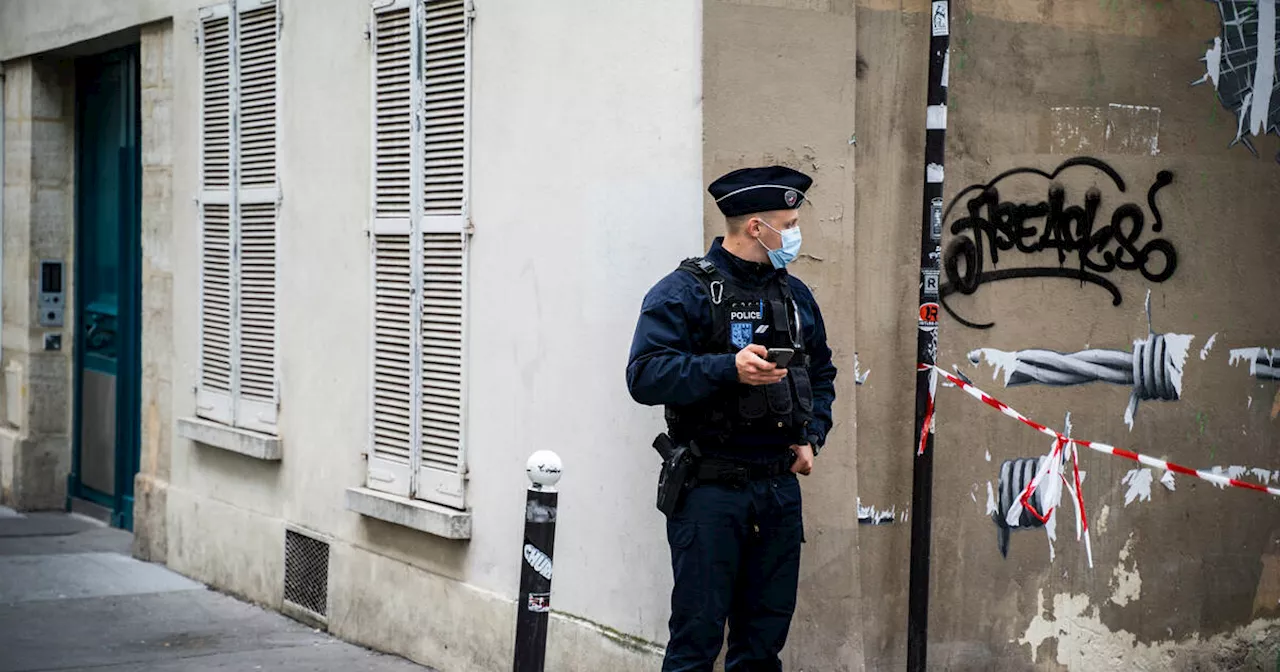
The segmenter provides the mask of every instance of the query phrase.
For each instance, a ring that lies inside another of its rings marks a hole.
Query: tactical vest
[[[678,269],[691,273],[702,285],[710,299],[712,319],[710,332],[695,336],[695,354],[735,354],[751,343],[769,347],[793,348],[795,354],[788,366],[788,375],[780,382],[762,386],[734,382],[715,393],[709,398],[691,405],[666,408],[671,437],[678,442],[696,439],[705,447],[712,448],[736,435],[750,434],[757,439],[776,437],[781,445],[804,443],[806,430],[812,418],[812,391],[799,313],[784,273],[764,287],[746,288],[733,283],[705,258],[690,258],[681,263]]]

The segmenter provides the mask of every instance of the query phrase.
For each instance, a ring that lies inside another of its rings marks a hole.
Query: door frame
[[[72,467],[68,477],[68,511],[73,497],[87,500],[111,509],[111,525],[129,530],[133,528],[133,479],[139,469],[141,426],[141,261],[141,131],[140,44],[133,44],[75,60],[75,166],[73,239],[74,243],[72,286],[74,299],[72,324],[75,330],[73,340]],[[85,200],[91,192],[83,182],[85,100],[81,94],[86,79],[107,63],[124,62],[129,95],[126,100],[126,147],[119,152],[118,164],[124,180],[121,192],[129,195],[121,202],[121,220],[129,222],[121,241],[120,280],[117,332],[121,337],[117,347],[116,370],[116,410],[114,495],[107,495],[81,483],[81,449],[83,373],[86,362],[84,319],[85,309],[83,283],[86,254],[82,248],[85,238],[81,231]]]

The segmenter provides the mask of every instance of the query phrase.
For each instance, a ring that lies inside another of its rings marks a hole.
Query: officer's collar
[[[752,283],[762,283],[776,276],[783,275],[787,272],[781,269],[775,269],[771,263],[762,263],[750,261],[737,256],[723,248],[723,237],[716,237],[713,242],[706,256],[722,273],[739,282]]]

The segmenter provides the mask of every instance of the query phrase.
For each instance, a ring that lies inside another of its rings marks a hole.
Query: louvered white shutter
[[[418,79],[412,66],[419,48],[412,38],[416,7],[408,0],[375,3],[371,22],[373,109],[373,218],[371,236],[373,279],[373,379],[368,487],[407,497],[411,492],[412,465],[417,453],[415,447],[418,399],[415,388],[418,330],[414,267],[417,249],[413,236],[416,205],[412,195],[413,168],[418,152],[412,140]]]
[[[238,91],[237,141],[238,155],[238,327],[237,370],[239,375],[235,414],[235,425],[272,434],[276,431],[278,398],[276,345],[277,341],[276,278],[278,205],[280,194],[277,177],[278,29],[277,3],[273,0],[237,0],[238,19],[236,47]]]
[[[469,7],[467,0],[428,0],[422,10],[421,34],[422,52],[421,138],[423,151],[421,186],[422,304],[421,312],[422,348],[420,359],[421,388],[420,445],[416,491],[418,498],[461,508],[465,505],[464,406],[464,344],[467,232],[467,130],[470,29]]]
[[[200,312],[199,383],[197,387],[197,415],[214,421],[231,423],[233,415],[234,374],[233,343],[234,302],[233,257],[235,211],[233,195],[235,152],[232,136],[235,80],[233,69],[232,18],[229,3],[204,8],[200,12],[199,37],[201,72],[201,151],[200,168],[201,190],[199,201],[200,227]]]
[[[279,189],[276,160],[278,132],[278,7],[275,0],[241,0],[200,9],[201,98],[200,367],[196,414],[211,420],[268,433],[276,432],[278,393],[276,350],[276,262]]]
[[[470,7],[464,0],[383,0],[374,4],[373,28],[374,70],[374,209],[372,247],[374,275],[374,378],[369,487],[460,508],[465,507],[464,404],[464,340],[467,232],[467,146],[466,142]]]

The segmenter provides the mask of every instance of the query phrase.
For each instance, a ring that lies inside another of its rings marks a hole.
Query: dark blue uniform
[[[666,522],[674,575],[669,641],[664,672],[711,670],[721,647],[726,619],[730,628],[727,670],[781,670],[778,654],[785,642],[795,604],[803,529],[800,487],[796,475],[784,470],[780,474],[739,484],[699,483]],[[716,332],[710,296],[705,285],[687,271],[676,271],[661,279],[645,297],[630,352],[626,378],[631,395],[641,404],[688,408],[740,387],[734,354],[707,339]],[[810,442],[817,453],[830,429],[835,375],[821,314],[811,292],[801,281],[769,265],[747,261],[726,252],[718,238],[705,257],[734,286],[759,289],[762,296],[773,297],[785,282],[793,301],[808,362],[804,366],[811,389],[812,411],[799,436],[753,428],[749,431],[730,431],[722,441],[701,446],[711,456],[753,464],[791,460],[791,444]]]

